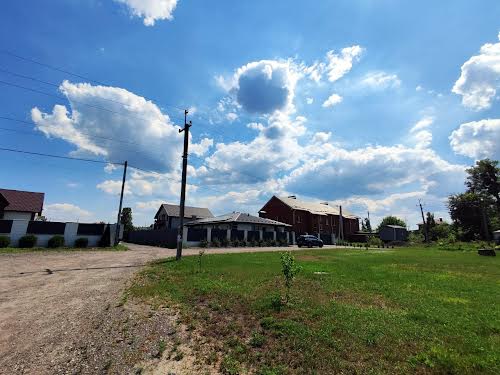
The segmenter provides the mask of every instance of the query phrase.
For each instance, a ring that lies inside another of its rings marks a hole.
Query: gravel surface
[[[181,326],[176,320],[176,313],[166,308],[153,309],[143,304],[123,303],[123,292],[132,275],[148,262],[160,258],[175,256],[175,250],[128,244],[129,250],[124,252],[110,251],[63,251],[59,252],[39,251],[30,253],[0,254],[0,374],[43,374],[170,373],[169,366],[178,374],[198,373],[209,373],[193,365],[196,361],[186,356],[181,360],[169,361],[169,357],[175,357],[175,348],[184,346],[184,353],[189,352],[189,335],[184,334]],[[269,251],[283,251],[283,248],[225,248],[221,249],[205,249],[206,253],[223,253]],[[200,249],[184,249],[184,255],[197,255]],[[160,372],[155,370],[156,361],[159,365]],[[163,350],[169,352],[168,356],[162,355]]]

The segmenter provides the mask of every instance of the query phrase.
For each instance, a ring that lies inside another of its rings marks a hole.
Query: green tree
[[[365,231],[371,233],[372,231],[371,223],[369,218],[365,218],[362,223],[363,231]]]
[[[132,218],[132,209],[129,207],[124,207],[122,210],[121,214],[120,223],[124,225],[124,230],[127,231],[132,231],[134,228]]]
[[[467,192],[490,196],[494,199],[496,204],[497,214],[500,214],[500,169],[498,166],[498,161],[493,161],[489,159],[484,159],[476,162],[476,165],[466,170],[468,176],[465,183],[468,189]]]
[[[434,214],[427,212],[426,217],[426,224],[429,231],[434,227],[436,226],[435,217],[434,219]]]
[[[386,225],[396,225],[404,227],[406,227],[406,223],[401,219],[394,216],[385,216],[387,217],[383,218],[377,229],[377,231],[380,231],[381,228]]]
[[[491,222],[488,218],[495,217],[495,213],[496,209],[492,197],[470,192],[459,194],[448,196],[448,205],[450,216],[453,221],[455,226],[459,228],[461,233],[461,240],[470,241],[478,239],[487,239],[491,230]]]

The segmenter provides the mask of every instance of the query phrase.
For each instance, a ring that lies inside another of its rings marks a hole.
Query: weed
[[[240,363],[235,359],[231,356],[227,355],[223,359],[220,366],[220,370],[222,374],[227,375],[239,375],[241,370]]]
[[[265,336],[260,333],[256,331],[255,330],[252,334],[251,339],[250,337],[249,345],[254,348],[259,348],[263,346],[265,342],[266,339]]]
[[[290,290],[292,286],[293,281],[298,273],[301,271],[301,267],[297,265],[294,257],[289,250],[288,252],[281,253],[281,258],[282,272],[285,280],[285,284],[286,290],[284,303],[287,304],[289,301],[290,294]]]

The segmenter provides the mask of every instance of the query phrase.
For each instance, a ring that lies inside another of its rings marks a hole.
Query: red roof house
[[[11,219],[28,220],[34,220],[36,215],[41,215],[43,209],[44,193],[14,190],[4,189],[0,189],[0,219],[13,220]]]

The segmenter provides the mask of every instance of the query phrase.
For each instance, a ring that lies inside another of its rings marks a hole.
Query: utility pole
[[[120,225],[121,219],[121,215],[123,199],[125,185],[126,179],[126,175],[128,162],[126,161],[125,160],[124,165],[123,175],[122,184],[120,198],[118,214],[117,221],[114,245],[117,245],[119,242]]]
[[[192,122],[187,123],[187,118],[188,110],[184,110],[185,118],[184,129],[179,129],[179,133],[184,132],[184,145],[182,167],[181,197],[180,198],[180,222],[178,230],[177,243],[177,247],[176,260],[180,260],[182,256],[183,236],[184,217],[185,211],[185,195],[186,191],[187,169],[189,138],[189,129],[192,125]]]
[[[421,214],[423,222],[424,229],[425,235],[425,242],[428,243],[429,241],[428,227],[424,216],[422,204],[420,198],[419,200],[419,204],[421,212]]]

